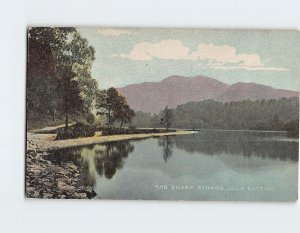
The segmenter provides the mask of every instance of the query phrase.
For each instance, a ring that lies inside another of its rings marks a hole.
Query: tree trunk
[[[68,122],[69,118],[68,120],[69,117],[67,112],[66,111],[65,120],[65,130],[69,129],[68,128]]]
[[[55,121],[55,116],[56,110],[54,108],[52,116],[52,121]]]
[[[120,126],[121,129],[123,125],[123,121],[122,119]]]
[[[111,126],[111,113],[109,109],[108,114],[108,124],[110,128]]]

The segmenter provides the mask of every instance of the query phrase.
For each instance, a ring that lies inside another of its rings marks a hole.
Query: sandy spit
[[[54,134],[49,134],[27,133],[27,149],[31,149],[28,142],[35,144],[40,151],[46,151],[58,149],[65,148],[95,144],[105,142],[118,141],[122,140],[139,139],[154,137],[166,136],[179,135],[192,134],[196,132],[190,131],[186,131],[180,130],[175,132],[161,133],[137,134],[131,134],[103,136],[98,132],[92,137],[81,138],[55,141],[54,139],[56,135]]]

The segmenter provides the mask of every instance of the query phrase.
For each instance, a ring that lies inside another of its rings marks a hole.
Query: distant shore
[[[58,149],[95,144],[106,142],[135,139],[140,139],[153,137],[170,136],[190,134],[196,133],[193,131],[179,130],[174,132],[155,133],[143,134],[126,134],[118,135],[102,136],[100,132],[96,132],[95,136],[91,137],[63,140],[54,140],[56,135],[57,134],[49,134],[31,133],[27,133],[27,149],[30,150],[30,143],[33,143],[37,147],[39,151],[48,151]]]

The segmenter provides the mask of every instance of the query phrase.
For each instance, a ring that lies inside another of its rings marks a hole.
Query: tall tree
[[[92,106],[94,97],[98,87],[96,80],[91,77],[91,67],[95,57],[95,52],[86,39],[82,38],[75,28],[67,28],[38,27],[34,28],[30,28],[28,32],[27,86],[27,118],[29,122],[48,119],[48,115],[52,115],[53,121],[56,114],[61,115],[65,115],[65,111],[61,106],[61,102],[65,96],[66,85],[71,84],[69,89],[74,88],[73,93],[77,93],[83,101],[76,101],[80,98],[75,98],[75,102],[81,102],[80,106],[82,114],[89,112]]]
[[[118,106],[120,105],[119,102],[120,100],[119,95],[116,89],[112,87],[107,90],[100,91],[97,96],[96,102],[97,114],[102,115],[104,115],[107,119],[107,125],[111,127],[113,125],[114,121],[115,120],[113,116],[115,111],[117,111]]]
[[[74,78],[75,74],[69,68],[65,67],[61,67],[59,73],[60,76],[62,81],[60,84],[58,89],[61,95],[61,109],[65,116],[65,130],[69,129],[68,128],[69,122],[69,118],[70,114],[75,113],[82,110],[83,106],[83,101],[80,92],[78,81],[74,80]]]
[[[130,123],[135,115],[135,113],[126,102],[125,97],[123,102],[122,100],[120,107],[116,110],[116,112],[114,114],[114,118],[118,121],[120,122],[120,126],[122,129],[123,124],[126,123]]]
[[[107,119],[107,125],[111,127],[115,122],[120,122],[120,127],[122,127],[124,123],[130,123],[135,114],[134,111],[130,108],[126,101],[125,97],[121,96],[115,88],[112,87],[107,90],[108,91],[104,90],[100,92],[99,91],[96,102],[97,114],[102,115],[104,115]]]
[[[62,56],[62,52],[65,48],[68,34],[75,30],[74,28],[62,28],[39,27],[35,28],[30,28],[28,32],[27,75],[27,118],[29,122],[43,119],[47,117],[47,115],[52,115],[52,119],[55,119],[56,106],[59,104],[58,99],[59,99],[57,91],[58,83],[58,78],[56,72],[60,57]]]
[[[165,126],[167,131],[168,131],[174,120],[174,114],[172,110],[173,109],[170,109],[167,105],[163,111],[161,120],[161,124]]]

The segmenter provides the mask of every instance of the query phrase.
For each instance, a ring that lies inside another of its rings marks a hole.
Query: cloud
[[[129,30],[118,29],[114,29],[110,28],[109,30],[109,28],[105,29],[104,28],[102,29],[97,29],[97,32],[102,35],[107,36],[119,36],[123,34],[131,35],[136,34],[137,34],[136,32],[128,31]]]
[[[202,60],[208,62],[207,67],[214,69],[229,70],[237,69],[252,70],[277,71],[283,71],[287,68],[279,67],[269,67],[264,65],[259,55],[255,54],[237,53],[236,48],[228,45],[216,45],[212,44],[200,43],[195,50],[191,52],[189,48],[185,47],[181,41],[176,39],[170,39],[168,40],[163,40],[157,43],[153,43],[143,42],[136,44],[131,51],[127,54],[117,54],[111,55],[115,57],[120,57],[127,58],[133,60],[142,61],[151,60],[155,58],[159,59],[176,60],[189,60],[193,61]]]
[[[283,67],[275,67],[257,66],[248,66],[242,65],[232,66],[227,66],[215,64],[208,64],[208,67],[217,70],[238,70],[240,69],[252,71],[286,71],[287,69]]]
[[[139,43],[135,45],[131,52],[128,55],[124,54],[119,55],[122,57],[128,58],[132,60],[137,60],[141,61],[148,60],[152,60],[153,58],[166,59],[175,60],[184,59],[188,59],[189,51],[189,49],[184,46],[180,40],[173,40],[169,39],[171,40],[163,40],[158,43],[154,43],[154,44],[146,42]]]
[[[234,47],[226,45],[217,46],[212,44],[199,44],[196,51],[191,54],[192,58],[195,59],[206,60],[211,61],[207,65],[208,67],[213,69],[228,70],[233,70],[242,69],[252,71],[256,70],[267,71],[283,71],[287,69],[283,67],[273,67],[265,66],[261,60],[260,56],[257,54],[252,54],[238,53]]]

